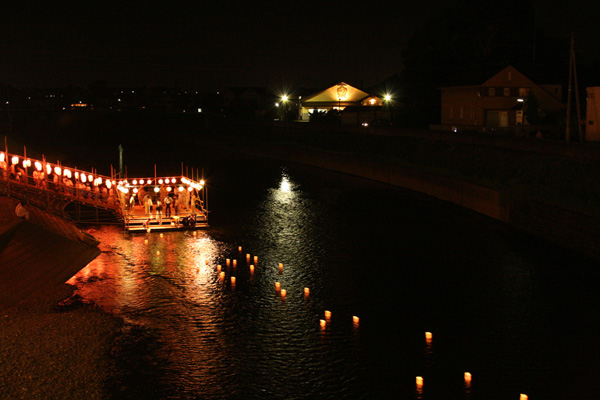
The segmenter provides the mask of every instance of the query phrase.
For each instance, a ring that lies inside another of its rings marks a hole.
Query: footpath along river
[[[442,399],[518,399],[521,392],[533,399],[595,399],[600,397],[598,340],[600,293],[597,289],[600,276],[596,262],[524,234],[479,214],[412,192],[340,174],[277,162],[222,154],[206,160],[211,227],[203,231],[129,234],[116,227],[96,228],[91,232],[101,240],[101,255],[71,279],[81,297],[124,319],[126,326],[115,347],[118,370],[108,389],[114,398],[307,399],[347,398]],[[472,373],[471,385],[464,385],[464,372]],[[416,389],[416,376],[423,377],[423,388]],[[432,340],[426,340],[425,332],[432,332]]]

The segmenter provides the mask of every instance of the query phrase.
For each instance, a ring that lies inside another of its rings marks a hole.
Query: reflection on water
[[[319,398],[486,399],[515,398],[520,392],[546,399],[568,398],[572,389],[562,383],[565,379],[578,380],[578,399],[600,393],[596,381],[581,379],[580,371],[600,372],[594,362],[597,349],[580,343],[572,322],[581,318],[598,327],[596,277],[585,260],[509,230],[482,217],[420,196],[357,180],[299,169],[255,162],[251,167],[229,160],[218,169],[222,175],[216,181],[230,183],[212,192],[212,227],[205,231],[128,234],[115,227],[102,227],[92,233],[100,239],[102,254],[70,280],[83,298],[123,318],[127,324],[117,344],[118,376],[109,388],[116,398]],[[587,278],[563,268],[575,261]],[[423,387],[415,387],[415,376],[423,377]],[[574,288],[584,288],[585,302]],[[465,370],[474,374],[467,386]],[[570,372],[560,368],[576,363]]]

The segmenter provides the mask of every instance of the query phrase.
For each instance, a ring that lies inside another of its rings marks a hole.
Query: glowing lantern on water
[[[416,379],[416,385],[417,389],[422,389],[423,385],[423,377],[419,376],[417,376]]]
[[[193,231],[193,236],[197,236],[197,232],[195,231]]]
[[[326,320],[322,319],[320,319],[320,326],[323,330],[326,326]]]
[[[249,267],[250,271],[250,273],[254,273],[254,265],[250,265]]]
[[[352,317],[353,323],[354,325],[358,325],[359,323],[359,318],[358,316],[354,316]]]
[[[151,232],[151,228],[147,228],[147,233],[150,233]]]
[[[217,265],[217,271],[220,272],[221,272],[222,268],[222,266],[221,265]]]
[[[305,287],[304,290],[304,294],[307,298],[308,297],[310,293],[310,289],[307,287]]]
[[[234,285],[236,284],[236,278],[237,277],[233,276],[231,278],[231,284]]]
[[[225,277],[225,272],[220,272],[219,277],[220,280],[223,281]]]
[[[278,264],[279,270],[281,273],[283,269],[283,263],[280,263]]]
[[[285,298],[287,293],[286,289],[281,289],[280,293],[282,298]]]
[[[257,264],[258,260],[258,256],[254,256],[254,264]]]
[[[146,238],[145,240],[145,244],[148,244],[148,240]]]
[[[464,373],[464,378],[465,384],[468,388],[469,387],[471,383],[472,377],[471,373],[467,372]]]
[[[280,290],[281,285],[280,282],[275,282],[275,287],[277,291]]]
[[[163,233],[160,233],[160,237],[162,238],[163,237]]]
[[[236,268],[237,266],[237,259],[233,259],[233,267]]]
[[[528,395],[524,394],[520,394],[520,400],[528,400]]]
[[[230,264],[230,260],[231,261],[228,257],[226,260],[226,266],[228,266],[229,268]]]
[[[430,332],[425,332],[425,337],[427,342],[431,342],[432,340],[432,333]]]
[[[326,319],[328,320],[331,319],[331,315],[332,315],[331,311],[327,310],[325,310],[324,314]]]
[[[157,251],[156,254],[158,257],[160,255],[160,251]]]

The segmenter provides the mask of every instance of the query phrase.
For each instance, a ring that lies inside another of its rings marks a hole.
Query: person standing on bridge
[[[152,199],[149,195],[146,195],[145,199],[145,211],[146,215],[150,215],[151,213],[153,204]]]
[[[158,225],[162,225],[162,212],[163,208],[162,203],[159,198],[157,201],[156,208],[156,218],[158,222]]]
[[[164,198],[163,203],[164,201],[165,209],[165,214],[166,218],[170,218],[171,212],[171,202],[172,202],[171,198],[168,193]]]

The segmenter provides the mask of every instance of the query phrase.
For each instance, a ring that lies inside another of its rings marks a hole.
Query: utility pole
[[[120,143],[119,148],[119,174],[121,178],[123,175],[123,153],[124,149],[122,145]]]
[[[583,138],[581,126],[581,115],[579,95],[578,86],[574,45],[574,34],[571,33],[570,61],[569,70],[569,81],[567,105],[567,116],[565,138],[567,142],[570,141],[571,110],[571,102],[573,83],[575,86],[575,93],[577,113],[577,119],[578,137],[580,142],[583,142]]]

